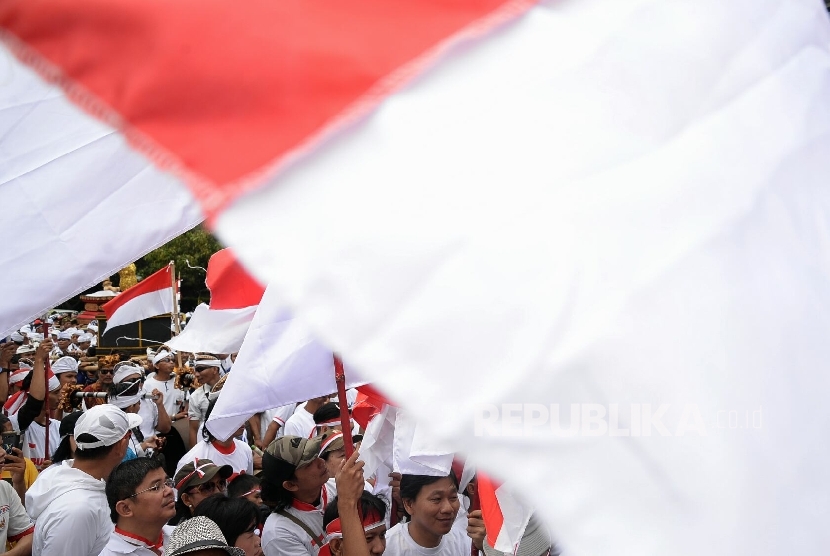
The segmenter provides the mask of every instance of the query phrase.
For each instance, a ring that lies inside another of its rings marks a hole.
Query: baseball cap
[[[278,460],[289,464],[295,468],[300,468],[313,462],[320,456],[321,443],[322,437],[320,436],[308,439],[289,435],[274,440],[266,449],[266,453]]]
[[[228,479],[233,473],[233,468],[229,465],[217,466],[212,460],[195,458],[194,461],[186,464],[175,474],[174,481],[177,491],[182,492],[192,487],[206,483],[210,481],[218,474],[223,479]]]
[[[233,556],[245,556],[245,551],[240,548],[228,546],[227,542],[218,525],[208,517],[198,516],[180,523],[173,532],[162,556],[180,556],[203,550],[216,549],[222,550]]]
[[[110,446],[121,440],[129,430],[138,426],[142,423],[142,418],[136,414],[128,414],[111,404],[96,405],[84,413],[78,420],[75,426],[74,432],[77,448],[81,450],[92,449],[105,446]],[[78,438],[84,434],[94,437],[95,441],[83,441]]]

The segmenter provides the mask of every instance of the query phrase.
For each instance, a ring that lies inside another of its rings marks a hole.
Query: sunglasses
[[[112,374],[115,372],[111,369],[101,369],[97,372],[100,374],[104,374],[104,375],[108,374]]]
[[[202,495],[208,495],[214,492],[225,492],[227,487],[227,480],[221,479],[217,482],[210,482],[198,485],[188,491],[192,493],[194,490],[198,490]]]

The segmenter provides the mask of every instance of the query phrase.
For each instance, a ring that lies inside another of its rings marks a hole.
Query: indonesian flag
[[[296,2],[205,0],[114,2],[99,0],[5,0],[0,3],[0,37],[8,51],[75,102],[79,117],[95,116],[197,200],[215,231],[260,282],[269,286],[314,339],[336,353],[412,414],[429,434],[466,453],[480,468],[504,477],[551,525],[569,554],[697,554],[704,545],[710,554],[825,554],[830,537],[820,508],[830,499],[829,448],[830,416],[823,408],[830,380],[822,370],[830,357],[830,258],[827,254],[830,159],[830,25],[821,0],[543,0],[464,0]],[[36,242],[8,248],[24,278],[45,262]],[[8,200],[25,211],[35,192],[19,185]],[[107,242],[131,231],[111,222],[97,231]],[[49,126],[30,128],[49,154]],[[44,305],[54,298],[47,285],[30,293]],[[155,178],[142,192],[156,203]],[[66,188],[59,174],[43,183]],[[48,206],[51,189],[35,190]]]
[[[169,341],[167,345],[173,349],[192,353],[201,352],[224,354],[237,352],[240,348],[264,292],[264,288],[252,278],[237,260],[230,249],[223,249],[211,256],[207,268],[206,284],[211,292],[210,305],[200,304],[195,310],[183,332]]]
[[[172,312],[174,302],[172,268],[168,265],[140,282],[126,291],[121,293],[112,300],[103,305],[102,309],[107,317],[107,329],[104,333],[115,327],[142,320],[147,318]]]
[[[497,482],[484,473],[479,472],[476,477],[477,481],[476,485],[477,493],[487,533],[487,543],[498,551],[512,554],[516,553],[522,536],[533,512],[532,508],[523,503],[509,490],[504,485]]]

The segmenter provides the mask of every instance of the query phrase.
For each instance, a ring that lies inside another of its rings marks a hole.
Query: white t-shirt
[[[15,541],[19,540],[23,537],[34,532],[34,524],[28,515],[17,493],[7,481],[0,480],[0,547],[5,548],[7,541]]]
[[[271,512],[263,528],[261,545],[265,556],[318,556],[320,547],[303,528],[284,516]],[[324,537],[323,522],[323,505],[315,507],[295,500],[286,512],[296,517],[308,527],[314,533]]]
[[[471,552],[471,540],[467,535],[454,530],[443,536],[438,546],[434,548],[426,548],[419,545],[413,540],[408,531],[409,523],[398,523],[387,532],[386,539],[386,548],[383,556],[468,556]]]
[[[158,407],[154,401],[150,399],[141,399],[138,412],[137,413],[142,419],[139,429],[144,436],[145,439],[154,435],[158,424],[159,414]]]
[[[284,435],[285,427],[286,423],[294,413],[296,408],[296,404],[290,404],[266,411],[262,419],[262,436],[263,438],[270,422],[277,422],[280,427],[277,432],[276,439]],[[266,420],[265,415],[269,416]]]
[[[37,468],[41,469],[44,463],[45,449],[45,427],[33,421],[26,430],[23,436],[23,446],[22,450],[24,457],[31,459]],[[53,456],[60,442],[60,421],[52,419],[50,419],[49,453],[49,460]],[[14,430],[19,430],[18,416],[16,414],[9,417]]]
[[[172,375],[170,379],[166,381],[161,381],[156,378],[156,372],[146,378],[144,385],[144,389],[147,393],[151,393],[155,389],[159,390],[164,396],[163,405],[171,418],[179,412],[184,405],[185,399],[185,393],[180,389],[175,388],[175,375]]]
[[[293,415],[286,421],[284,428],[284,436],[298,436],[304,438],[310,438],[315,428],[315,423],[313,418],[313,414],[307,411],[304,405],[297,408]]]
[[[234,444],[232,448],[226,449],[214,442],[208,443],[203,440],[199,441],[196,445],[181,458],[177,465],[176,474],[186,464],[194,461],[194,458],[209,459],[218,466],[229,465],[233,468],[233,475],[227,480],[231,480],[240,474],[253,474],[253,460],[251,447],[246,444],[234,438]]]
[[[206,384],[194,390],[190,397],[188,413],[189,420],[204,422],[209,404],[208,394],[209,394],[212,387]]]
[[[123,555],[142,556],[157,556],[157,553],[152,551],[148,546],[148,543],[141,539],[116,529],[111,535],[106,546],[99,556],[119,556]],[[162,553],[169,541],[169,537],[172,527],[166,526],[162,530]]]

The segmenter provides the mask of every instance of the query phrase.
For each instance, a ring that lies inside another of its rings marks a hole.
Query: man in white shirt
[[[188,403],[185,398],[184,391],[175,387],[176,376],[173,372],[174,368],[174,355],[166,349],[162,349],[152,357],[152,361],[155,372],[151,374],[145,379],[144,386],[145,391],[150,392],[157,390],[163,394],[163,403],[165,411],[170,418],[171,424],[188,417]],[[176,428],[171,426],[169,430],[160,435],[164,440],[164,445],[161,450],[166,460],[165,469],[171,476],[175,471],[175,466],[187,450],[184,441]]]
[[[26,494],[26,510],[36,522],[33,543],[33,553],[43,556],[63,555],[84,556],[97,556],[105,548],[113,529],[108,509],[104,481],[125,456],[131,429],[140,425],[141,419],[138,415],[125,413],[114,405],[104,404],[89,409],[77,421],[74,431],[76,447],[74,460],[66,460],[45,470],[38,478]]]
[[[317,556],[324,539],[323,519],[322,488],[329,476],[325,463],[320,457],[321,437],[311,439],[292,436],[285,436],[271,443],[263,456],[262,485],[262,498],[267,504],[275,506],[275,511],[268,518],[262,531],[262,546],[265,556]]]
[[[138,458],[120,463],[113,471],[107,480],[106,494],[112,520],[116,527],[100,556],[130,555],[139,556],[156,556],[164,550],[168,536],[164,534],[164,525],[176,514],[173,480],[168,478],[159,460],[152,458]]]
[[[221,362],[215,356],[208,354],[197,354],[194,364],[194,373],[201,386],[192,392],[189,402],[188,415],[190,423],[190,446],[194,446],[198,440],[198,433],[201,425],[205,420],[209,402],[209,394],[211,390],[221,378],[220,371]]]
[[[318,409],[328,401],[328,396],[311,399],[307,401],[304,406],[299,406],[285,424],[284,431],[284,435],[298,436],[304,438],[310,438],[314,433],[316,424],[313,417],[314,413]]]

